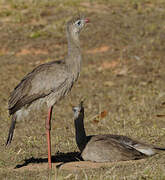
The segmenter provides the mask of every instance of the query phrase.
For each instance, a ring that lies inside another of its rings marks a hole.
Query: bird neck
[[[80,45],[79,38],[78,34],[73,35],[71,32],[70,35],[68,37],[68,55],[72,55],[74,53],[80,53]]]
[[[79,34],[77,33],[75,33],[71,31],[67,30],[68,49],[68,54],[65,60],[68,67],[68,70],[73,74],[74,80],[78,80],[76,79],[80,76],[79,75],[81,68],[81,58],[82,60],[81,53],[79,39]]]
[[[80,114],[77,119],[76,117],[74,121],[75,126],[76,142],[78,147],[81,152],[82,152],[85,147],[87,140],[87,139],[84,126],[84,115]]]
[[[67,27],[67,33],[68,47],[68,56],[72,55],[72,54],[77,52],[80,53],[80,46],[79,37],[79,33],[75,32],[74,31],[69,29],[69,27]]]

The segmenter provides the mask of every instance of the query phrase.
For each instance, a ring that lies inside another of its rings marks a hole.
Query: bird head
[[[85,24],[89,22],[90,21],[86,18],[81,17],[77,17],[73,19],[68,22],[67,25],[69,32],[72,32],[74,34],[79,34],[85,25]]]
[[[79,105],[80,106],[74,106],[72,109],[74,114],[74,118],[78,118],[80,115],[83,116],[84,116],[84,112],[83,101],[81,101]]]

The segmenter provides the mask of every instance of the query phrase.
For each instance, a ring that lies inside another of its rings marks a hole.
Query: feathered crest
[[[83,107],[84,101],[86,101],[86,98],[82,98],[79,105],[80,108],[85,108]]]

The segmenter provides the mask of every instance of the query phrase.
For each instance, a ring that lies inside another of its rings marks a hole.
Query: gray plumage
[[[80,71],[81,65],[81,59],[82,59],[81,55],[79,39],[79,34],[82,29],[88,20],[79,17],[68,22],[66,30],[67,34],[68,44],[68,55],[62,60],[58,61],[54,61],[40,65],[31,72],[26,75],[22,80],[15,88],[11,94],[8,105],[9,113],[12,117],[12,121],[6,145],[10,144],[12,139],[16,120],[22,118],[22,116],[26,116],[32,109],[37,109],[41,107],[45,103],[47,104],[48,108],[52,107],[59,100],[63,97],[68,94],[72,87],[75,81],[78,79]]]
[[[118,135],[107,134],[103,135],[96,135],[86,136],[84,125],[84,109],[82,101],[79,106],[73,108],[76,138],[76,142],[78,147],[81,152],[81,155],[84,160],[87,160],[97,162],[111,162],[115,161],[132,160],[139,159],[156,154],[158,149],[159,150],[165,150],[165,148],[161,148],[150,145],[148,145],[132,139],[126,136]]]

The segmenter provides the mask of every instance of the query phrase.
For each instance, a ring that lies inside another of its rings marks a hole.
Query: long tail
[[[16,119],[16,114],[13,114],[12,116],[11,123],[9,131],[8,136],[6,143],[6,146],[10,144],[12,140],[15,127]]]
[[[154,149],[162,151],[165,151],[165,148],[163,147],[154,147]]]

